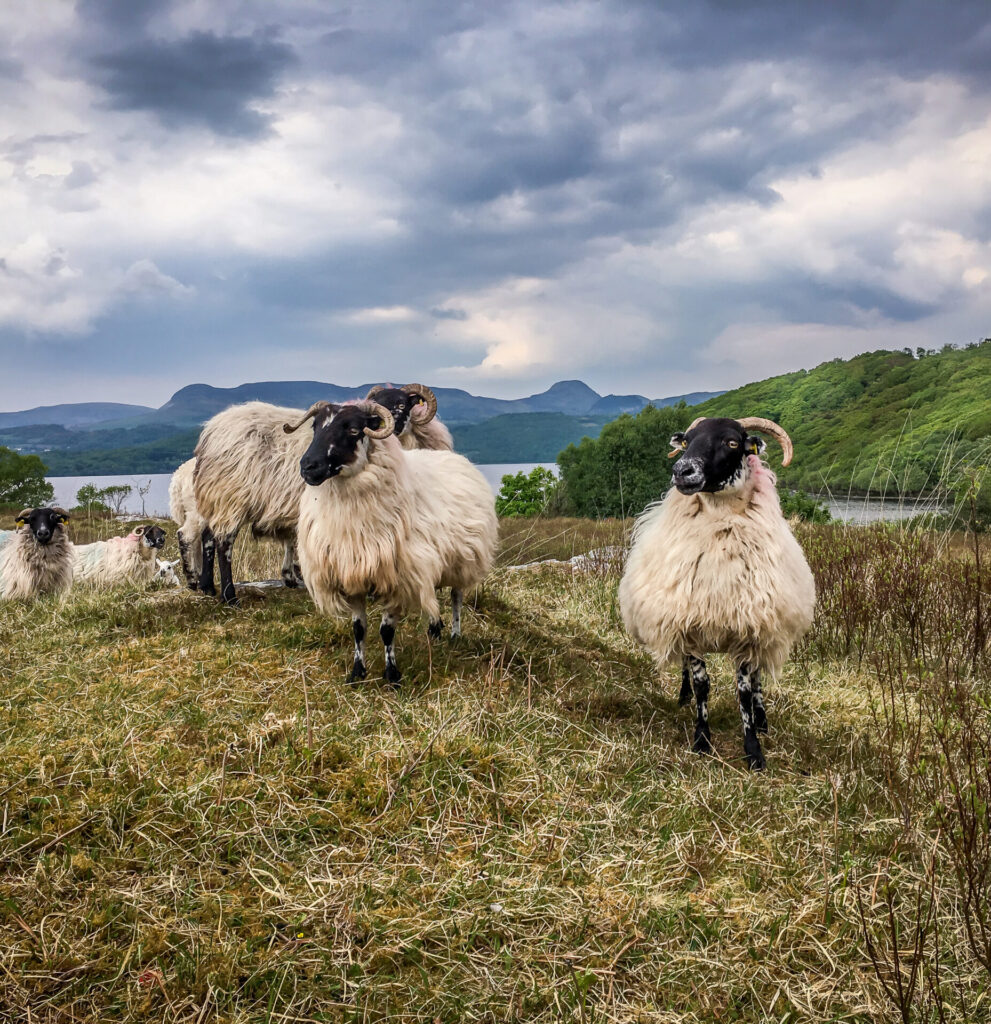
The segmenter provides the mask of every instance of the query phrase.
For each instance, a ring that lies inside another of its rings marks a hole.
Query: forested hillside
[[[804,489],[885,493],[920,493],[934,488],[940,480],[955,476],[964,465],[987,462],[991,449],[991,339],[959,349],[948,346],[939,351],[879,351],[750,384],[691,408],[690,415],[767,416],[784,426],[795,442],[796,454],[792,466],[780,472],[782,480]]]

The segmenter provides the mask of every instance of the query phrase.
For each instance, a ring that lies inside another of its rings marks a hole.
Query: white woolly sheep
[[[382,405],[392,414],[395,424],[395,434],[405,450],[442,450],[453,451],[454,443],[449,429],[437,417],[437,399],[431,389],[422,384],[410,383],[398,388],[387,386],[374,386],[365,397]]]
[[[159,571],[157,552],[164,546],[166,535],[164,530],[156,525],[137,527],[127,535],[83,545],[75,545],[73,549],[74,573],[74,582],[100,588],[108,588],[122,583],[145,584],[151,582]]]
[[[304,581],[320,612],[327,614],[351,612],[355,646],[350,682],[365,678],[366,598],[373,594],[384,606],[380,632],[386,656],[385,679],[394,686],[401,680],[394,653],[395,619],[404,610],[425,610],[430,618],[430,636],[438,636],[442,627],[436,587],[450,587],[454,596],[452,636],[459,635],[462,593],[486,577],[494,557],[498,531],[493,495],[483,476],[464,457],[446,451],[404,451],[393,434],[394,425],[390,411],[373,401],[342,405],[317,402],[291,430],[297,430],[309,417],[314,419],[312,440],[299,465],[306,486],[300,507],[299,548]]]
[[[287,436],[282,427],[287,420],[300,417],[302,411],[256,401],[230,407],[210,419],[204,426],[195,450],[194,504],[204,522],[200,590],[214,595],[213,571],[215,554],[220,554],[219,569],[222,599],[228,604],[237,603],[231,570],[233,544],[240,530],[250,524],[253,535],[279,541],[286,546],[281,578],[288,588],[301,585],[295,550],[299,504],[304,485],[299,473],[299,460],[308,445],[305,436]]]
[[[195,458],[191,458],[178,467],[171,478],[169,488],[170,517],[178,525],[176,534],[182,570],[190,590],[197,591],[202,570],[202,537],[207,524],[196,507],[194,483]]]
[[[13,531],[0,531],[0,600],[29,599],[45,594],[59,593],[71,587],[73,576],[73,547],[66,533],[64,525],[70,517],[60,506],[23,509],[16,518],[17,528]]]
[[[765,767],[758,734],[768,730],[759,674],[777,674],[795,643],[811,625],[815,600],[814,580],[802,551],[781,512],[773,474],[759,461],[765,443],[751,431],[760,431],[779,439],[787,466],[792,456],[792,442],[780,426],[762,418],[699,418],[683,433],[672,436],[673,456],[682,455],[673,470],[673,488],[639,518],[619,591],[620,608],[627,631],[652,652],[659,663],[682,660],[681,704],[689,703],[694,692],[697,708],[694,749],[702,753],[712,751],[708,717],[709,680],[704,659],[708,653],[725,653],[734,660],[746,755],[752,770]]]

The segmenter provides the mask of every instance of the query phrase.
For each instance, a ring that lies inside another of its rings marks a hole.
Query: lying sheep
[[[202,537],[207,524],[196,508],[194,482],[195,458],[191,458],[178,467],[171,478],[169,489],[170,517],[178,525],[176,534],[183,574],[190,590],[197,591],[202,570]]]
[[[71,586],[73,579],[73,566],[72,545],[66,533],[64,524],[69,520],[68,512],[59,507],[24,508],[17,516],[17,529],[13,531],[0,531],[0,600],[30,599],[40,595],[63,592]]]
[[[446,451],[404,451],[393,435],[394,422],[388,410],[373,401],[343,405],[316,403],[288,432],[296,430],[310,418],[314,421],[311,441],[299,464],[305,488],[300,507],[299,524],[300,559],[306,586],[323,614],[351,612],[355,646],[351,682],[365,677],[366,598],[372,593],[384,606],[380,632],[386,655],[385,680],[396,686],[401,678],[394,653],[395,619],[405,610],[426,610],[434,636],[441,630],[436,587],[451,587],[458,595],[454,634],[460,627],[460,594],[478,584],[487,575],[494,557],[498,530],[492,491],[478,470],[464,457]]]
[[[195,450],[193,478],[195,507],[204,522],[200,590],[214,595],[214,559],[220,554],[219,569],[222,600],[229,605],[237,602],[232,576],[233,545],[240,530],[250,525],[254,536],[277,540],[286,547],[281,576],[287,588],[301,585],[295,550],[299,505],[304,486],[299,473],[299,460],[306,448],[305,436],[287,436],[281,427],[288,420],[300,417],[302,411],[255,401],[230,407],[211,418],[204,426]]]
[[[753,431],[774,435],[784,450],[783,466],[791,461],[793,444],[780,426],[766,419],[699,418],[683,433],[672,436],[673,456],[681,455],[673,470],[673,488],[639,518],[619,592],[620,609],[627,631],[664,663],[674,659],[682,662],[682,704],[694,695],[697,707],[694,750],[712,751],[708,715],[709,680],[704,659],[709,652],[725,653],[734,660],[746,755],[752,770],[765,767],[758,734],[768,731],[760,680],[762,671],[776,676],[795,643],[811,625],[815,599],[814,579],[802,551],[781,512],[773,475],[759,460],[766,445]]]
[[[135,527],[128,535],[73,547],[74,581],[100,588],[108,588],[122,583],[145,584],[151,582],[159,571],[157,552],[164,546],[166,535],[164,530],[156,525]]]
[[[374,386],[365,397],[382,405],[392,414],[395,424],[395,434],[405,450],[442,450],[453,451],[454,445],[450,430],[437,417],[437,400],[432,390],[424,385],[413,383],[397,388]]]

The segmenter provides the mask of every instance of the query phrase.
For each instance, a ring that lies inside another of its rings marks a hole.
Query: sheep
[[[126,536],[113,538],[84,545],[75,545],[73,549],[74,581],[100,588],[107,588],[123,582],[138,584],[150,583],[159,571],[157,553],[164,545],[166,537],[165,531],[157,525],[137,527]]]
[[[794,450],[786,431],[770,420],[752,417],[739,420],[698,418],[686,432],[673,435],[671,457],[681,455],[673,470],[673,486],[662,500],[648,507],[637,523],[619,593],[620,610],[628,633],[652,652],[659,664],[681,658],[682,684],[679,705],[696,700],[695,751],[712,752],[708,715],[709,680],[704,659],[709,652],[725,653],[734,659],[745,749],[750,769],[761,770],[765,764],[758,734],[768,730],[760,679],[763,672],[776,676],[795,643],[811,625],[815,601],[814,580],[803,553],[781,512],[773,475],[759,459],[766,445],[752,430],[776,437],[783,449],[783,465],[789,465]]]
[[[296,529],[303,484],[299,472],[299,459],[307,447],[305,437],[290,437],[281,429],[286,420],[301,416],[302,410],[279,407],[264,402],[254,401],[230,407],[211,418],[204,426],[195,450],[193,485],[195,505],[204,523],[200,590],[207,594],[215,594],[213,571],[215,556],[220,555],[221,598],[228,605],[237,604],[231,565],[234,541],[241,529],[250,523],[253,535],[278,540],[286,547],[281,579],[288,588],[301,585],[296,549]]]
[[[206,524],[196,505],[194,483],[195,458],[191,458],[178,467],[173,474],[169,487],[170,516],[177,525],[176,535],[182,569],[189,589],[196,592],[202,570],[202,539]]]
[[[382,405],[392,414],[395,424],[395,433],[404,449],[444,450],[453,451],[454,443],[450,431],[440,420],[436,419],[437,399],[431,389],[422,384],[410,383],[398,388],[380,385],[371,388],[366,396],[366,400],[373,400]]]
[[[388,409],[368,400],[351,404],[316,403],[297,424],[284,426],[289,433],[313,418],[312,440],[300,461],[300,473],[306,484],[299,511],[299,549],[304,581],[321,614],[351,613],[355,655],[348,682],[365,679],[366,598],[372,593],[384,606],[380,634],[386,652],[385,680],[396,687],[402,678],[394,653],[395,620],[403,610],[424,610],[430,618],[429,636],[438,636],[442,627],[436,587],[449,587],[458,594],[451,637],[460,635],[460,595],[486,577],[494,557],[498,529],[492,492],[482,475],[466,458],[447,451],[405,451],[393,435],[394,421]]]
[[[16,518],[17,529],[13,531],[0,531],[0,600],[30,599],[38,595],[60,593],[71,587],[73,579],[72,545],[66,533],[64,524],[70,519],[68,513],[60,507],[24,508]]]

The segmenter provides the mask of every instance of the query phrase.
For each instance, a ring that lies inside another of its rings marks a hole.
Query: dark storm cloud
[[[271,119],[248,106],[252,101],[272,96],[281,75],[295,61],[292,48],[261,32],[251,36],[222,36],[200,30],[178,40],[143,39],[124,49],[92,58],[100,83],[110,97],[110,105],[118,109],[151,111],[169,126],[204,124],[220,135],[250,137],[267,132]]]

